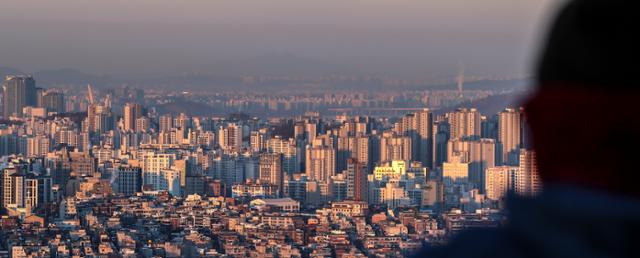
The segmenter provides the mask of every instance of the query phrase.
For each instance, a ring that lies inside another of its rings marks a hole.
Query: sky
[[[3,0],[0,4],[0,66],[17,68],[27,72],[66,68],[94,74],[136,77],[151,77],[189,73],[248,74],[288,74],[292,76],[323,75],[337,73],[420,78],[456,73],[460,64],[464,65],[466,74],[478,76],[519,76],[530,72],[542,30],[558,0],[179,0],[55,0]]]

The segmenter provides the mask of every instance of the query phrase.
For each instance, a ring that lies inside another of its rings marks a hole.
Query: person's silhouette
[[[536,78],[537,88],[524,105],[537,158],[538,168],[545,190],[535,199],[524,199],[512,196],[508,201],[509,222],[503,228],[463,232],[443,247],[425,248],[415,257],[638,257],[634,239],[640,227],[640,187],[636,178],[638,167],[635,159],[640,140],[640,120],[634,105],[639,99],[635,61],[639,62],[638,19],[639,1],[609,0],[574,0],[565,5],[554,22],[540,58]]]

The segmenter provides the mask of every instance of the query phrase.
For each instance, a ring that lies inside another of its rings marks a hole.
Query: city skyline
[[[220,1],[188,0],[92,1],[70,0],[53,1],[7,0],[0,10],[0,81],[0,257],[251,257],[320,258],[409,257],[426,248],[444,246],[468,229],[495,229],[509,224],[509,199],[537,197],[544,190],[536,158],[542,156],[532,148],[522,98],[531,93],[533,57],[545,11],[559,3],[554,0],[538,0],[520,3],[509,0],[430,0]]]
[[[426,245],[442,245],[464,228],[492,228],[503,224],[507,216],[503,210],[508,193],[534,197],[543,187],[537,174],[536,153],[528,145],[522,108],[507,106],[494,113],[483,113],[476,109],[456,106],[497,96],[501,90],[448,90],[412,92],[400,92],[392,96],[358,92],[312,96],[283,95],[254,99],[247,106],[250,96],[221,95],[227,115],[219,116],[158,113],[154,104],[175,101],[164,91],[126,87],[95,89],[89,84],[84,92],[39,87],[33,77],[7,76],[3,83],[4,95],[20,97],[31,101],[3,101],[4,112],[0,121],[0,228],[0,255],[64,256],[70,253],[87,256],[104,255],[243,257],[273,255],[285,257],[328,257],[407,256]],[[268,112],[256,117],[245,113],[251,105],[257,110],[267,108]],[[33,229],[42,230],[46,235],[31,237],[26,233]],[[56,241],[77,238],[80,245]],[[177,92],[186,100],[200,97]],[[78,232],[97,233],[99,237],[92,234],[77,236]],[[271,242],[274,247],[263,246],[262,241]],[[404,108],[408,103],[420,108]],[[271,234],[275,229],[283,235]]]

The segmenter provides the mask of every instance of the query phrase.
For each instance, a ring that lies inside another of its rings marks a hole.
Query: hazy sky
[[[345,70],[371,74],[409,76],[445,73],[456,70],[459,62],[464,62],[468,75],[512,75],[527,71],[538,35],[556,0],[201,0],[39,0],[3,0],[0,4],[0,66],[10,66],[29,72],[45,69],[71,68],[90,73],[103,74],[152,76],[190,72],[213,72],[260,73],[260,67],[270,62],[270,58],[283,59],[273,65],[284,65],[289,55]],[[255,62],[254,71],[224,71],[225,63],[245,64]]]

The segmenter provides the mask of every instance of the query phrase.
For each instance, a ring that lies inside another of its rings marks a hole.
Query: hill
[[[447,112],[453,111],[459,108],[476,108],[481,114],[485,115],[490,116],[497,113],[501,111],[507,107],[519,107],[524,99],[528,94],[524,91],[518,91],[505,94],[499,94],[495,95],[485,98],[473,101],[464,102],[455,106],[435,111],[436,114],[443,114]]]
[[[223,114],[215,112],[214,108],[205,104],[186,100],[174,100],[176,101],[155,106],[156,110],[159,114],[171,114],[176,115],[182,113],[192,116],[210,116],[223,115]]]

